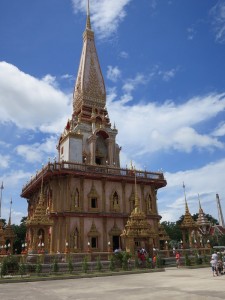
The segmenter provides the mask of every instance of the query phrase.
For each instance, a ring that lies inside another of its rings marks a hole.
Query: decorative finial
[[[183,181],[183,185],[185,200],[185,213],[188,213],[189,211],[186,198],[186,194],[184,182]]]
[[[91,30],[90,15],[89,0],[87,0],[87,16],[86,25],[86,29],[87,29]]]
[[[199,193],[198,196],[199,206],[199,210],[201,210],[201,206]]]
[[[12,198],[11,196],[10,207],[10,211],[9,215],[8,226],[12,225],[11,224],[11,216],[12,202]]]

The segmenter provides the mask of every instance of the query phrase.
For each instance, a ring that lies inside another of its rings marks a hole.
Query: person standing
[[[176,265],[178,269],[180,266],[180,253],[178,252],[176,252],[176,257],[175,255],[176,259]]]
[[[210,262],[212,271],[213,272],[213,276],[217,276],[218,275],[217,270],[217,262],[214,258],[213,260],[213,257],[212,257]]]

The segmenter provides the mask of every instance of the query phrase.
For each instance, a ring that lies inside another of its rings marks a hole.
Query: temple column
[[[113,164],[113,149],[114,143],[113,143],[114,141],[110,138],[109,137],[106,141],[108,150],[108,163],[111,167]]]
[[[80,199],[79,203],[80,201],[79,205],[80,203],[80,209],[83,210],[84,208],[84,178],[81,178],[80,181]]]
[[[94,135],[92,135],[88,140],[90,147],[90,164],[95,165],[96,151],[96,141],[97,137]]]

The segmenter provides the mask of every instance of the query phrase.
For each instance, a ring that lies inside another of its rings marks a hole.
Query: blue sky
[[[198,212],[198,193],[200,197],[203,210],[217,218],[216,193],[220,195],[222,208],[225,214],[225,117],[225,1],[197,0],[90,0],[91,23],[94,30],[97,50],[107,90],[107,106],[111,122],[116,124],[119,132],[117,141],[122,148],[121,159],[121,166],[125,167],[132,160],[137,168],[152,171],[163,170],[168,186],[158,192],[158,209],[164,220],[175,221],[184,213],[184,195],[182,185],[185,182],[188,205],[192,214]],[[12,197],[12,222],[17,224],[27,211],[26,199],[20,198],[22,187],[38,169],[50,159],[55,158],[57,140],[72,112],[72,94],[78,68],[82,46],[82,35],[85,27],[86,15],[86,0],[20,0],[2,0],[0,6],[0,182],[4,182],[2,209],[2,217],[8,219],[10,202]]]

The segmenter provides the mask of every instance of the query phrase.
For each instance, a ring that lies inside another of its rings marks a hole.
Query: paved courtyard
[[[213,277],[210,268],[196,269],[192,270],[188,269],[182,269],[169,268],[164,272],[139,274],[89,278],[85,279],[75,279],[48,281],[25,283],[9,283],[0,285],[0,299],[4,300],[8,299],[11,300],[15,299],[20,300],[24,299],[29,300],[33,299],[44,300],[72,299],[81,300],[85,299],[92,300],[102,299],[107,300],[121,300],[128,299],[132,300],[143,299],[180,299],[178,300],[186,299],[190,300],[195,299],[211,299],[215,300],[220,299],[225,299],[225,275],[217,277]]]

